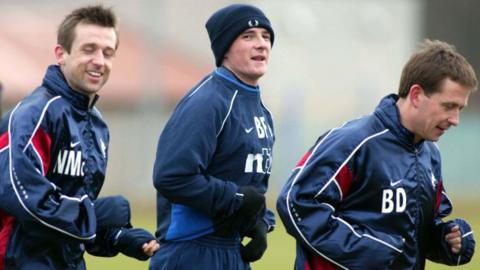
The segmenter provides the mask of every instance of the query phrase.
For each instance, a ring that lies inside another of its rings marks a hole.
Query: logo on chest
[[[244,172],[247,173],[255,173],[270,174],[271,172],[271,166],[272,162],[271,149],[269,148],[262,148],[262,153],[250,154],[248,154],[246,159]]]
[[[56,173],[64,175],[75,176],[84,176],[83,167],[85,162],[82,161],[82,152],[78,150],[68,150],[66,149],[59,152],[57,157],[57,161],[53,170],[55,174]]]
[[[381,213],[390,213],[394,212],[398,213],[402,213],[405,211],[407,203],[407,193],[403,187],[397,187],[399,188],[385,189],[382,192],[382,204]],[[393,187],[397,185],[397,181],[390,184]]]
[[[269,138],[273,138],[273,132],[271,128],[268,124],[265,119],[265,117],[258,117],[256,116],[253,118],[254,120],[255,127],[254,127],[243,128],[246,134],[250,134],[254,129],[255,128],[256,132],[257,135],[259,139]]]

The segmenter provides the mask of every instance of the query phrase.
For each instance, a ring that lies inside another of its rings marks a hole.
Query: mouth
[[[257,55],[259,56],[255,56],[251,58],[252,60],[261,62],[266,60],[266,57],[261,55]]]
[[[101,78],[103,75],[103,73],[98,71],[87,71],[87,74],[92,77],[95,78]]]
[[[437,125],[437,129],[441,132],[439,133],[444,134],[448,129],[448,127],[444,127],[446,128],[438,126]]]

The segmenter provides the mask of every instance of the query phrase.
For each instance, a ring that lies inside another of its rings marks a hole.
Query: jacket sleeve
[[[50,165],[50,155],[52,140],[46,126],[42,123],[48,104],[43,110],[35,111],[19,104],[8,117],[8,129],[2,136],[8,143],[0,154],[1,163],[0,196],[0,207],[14,217],[31,235],[45,237],[57,241],[83,241],[95,238],[96,220],[93,204],[89,197],[83,192],[74,197],[67,196],[56,186],[45,177]]]
[[[274,230],[276,225],[275,216],[273,212],[269,209],[267,207],[265,215],[263,219],[263,220],[267,225],[267,231],[270,232]]]
[[[452,205],[445,192],[442,182],[441,180],[437,185],[437,194],[435,204],[435,210],[436,216],[433,223],[432,240],[427,251],[427,258],[432,261],[449,265],[461,265],[469,262],[473,256],[475,247],[475,242],[472,229],[466,220],[460,219],[456,219],[445,222],[441,220],[452,212]],[[449,245],[445,239],[445,237],[455,225],[458,225],[460,229],[462,237],[461,244],[461,249],[459,254],[452,253]]]
[[[277,202],[277,209],[280,217],[286,228],[288,233],[295,237],[298,243],[318,256],[343,269],[383,269],[387,266],[402,252],[403,244],[403,238],[374,230],[361,224],[352,224],[342,218],[341,203],[349,188],[353,178],[351,167],[349,164],[352,152],[345,148],[346,143],[336,140],[331,140],[329,136],[332,131],[322,136],[313,148],[309,150],[296,166],[282,190]]]
[[[159,193],[173,203],[182,204],[197,210],[211,217],[222,216],[228,216],[238,209],[242,199],[237,194],[238,186],[228,179],[220,179],[211,175],[208,170],[213,156],[217,147],[217,137],[220,133],[224,124],[228,119],[228,109],[218,105],[215,100],[207,100],[197,99],[193,96],[181,102],[166,125],[159,139],[153,176],[154,185]]]

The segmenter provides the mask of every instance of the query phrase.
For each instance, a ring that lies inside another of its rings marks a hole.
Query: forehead
[[[455,103],[459,105],[466,105],[469,97],[473,89],[468,88],[448,78],[441,83],[438,93],[437,91],[430,96],[437,99],[441,102],[448,102]]]
[[[117,39],[116,33],[114,28],[101,26],[92,24],[88,24],[80,23],[75,28],[75,33],[73,42],[72,47],[78,46],[79,47],[86,44],[95,44],[101,47],[109,47],[114,49],[116,47]]]

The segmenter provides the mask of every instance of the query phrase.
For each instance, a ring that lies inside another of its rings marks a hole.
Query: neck
[[[88,97],[88,106],[91,107],[93,102],[94,102],[96,94],[94,93],[90,93],[87,91],[83,91],[73,86],[74,84],[70,81],[69,77],[65,76],[66,72],[65,74],[64,68],[61,64],[60,67],[60,69],[64,77],[66,82],[70,89],[84,96]]]
[[[86,93],[82,91],[80,91],[70,86],[71,89],[76,92],[79,93],[84,96],[88,97],[88,107],[91,107],[95,99],[96,94],[94,93]]]
[[[258,86],[258,82],[259,78],[252,78],[244,75],[240,73],[235,71],[236,70],[228,66],[228,64],[224,64],[223,67],[227,69],[235,75],[235,77],[245,84],[246,84],[254,88],[255,88]]]

